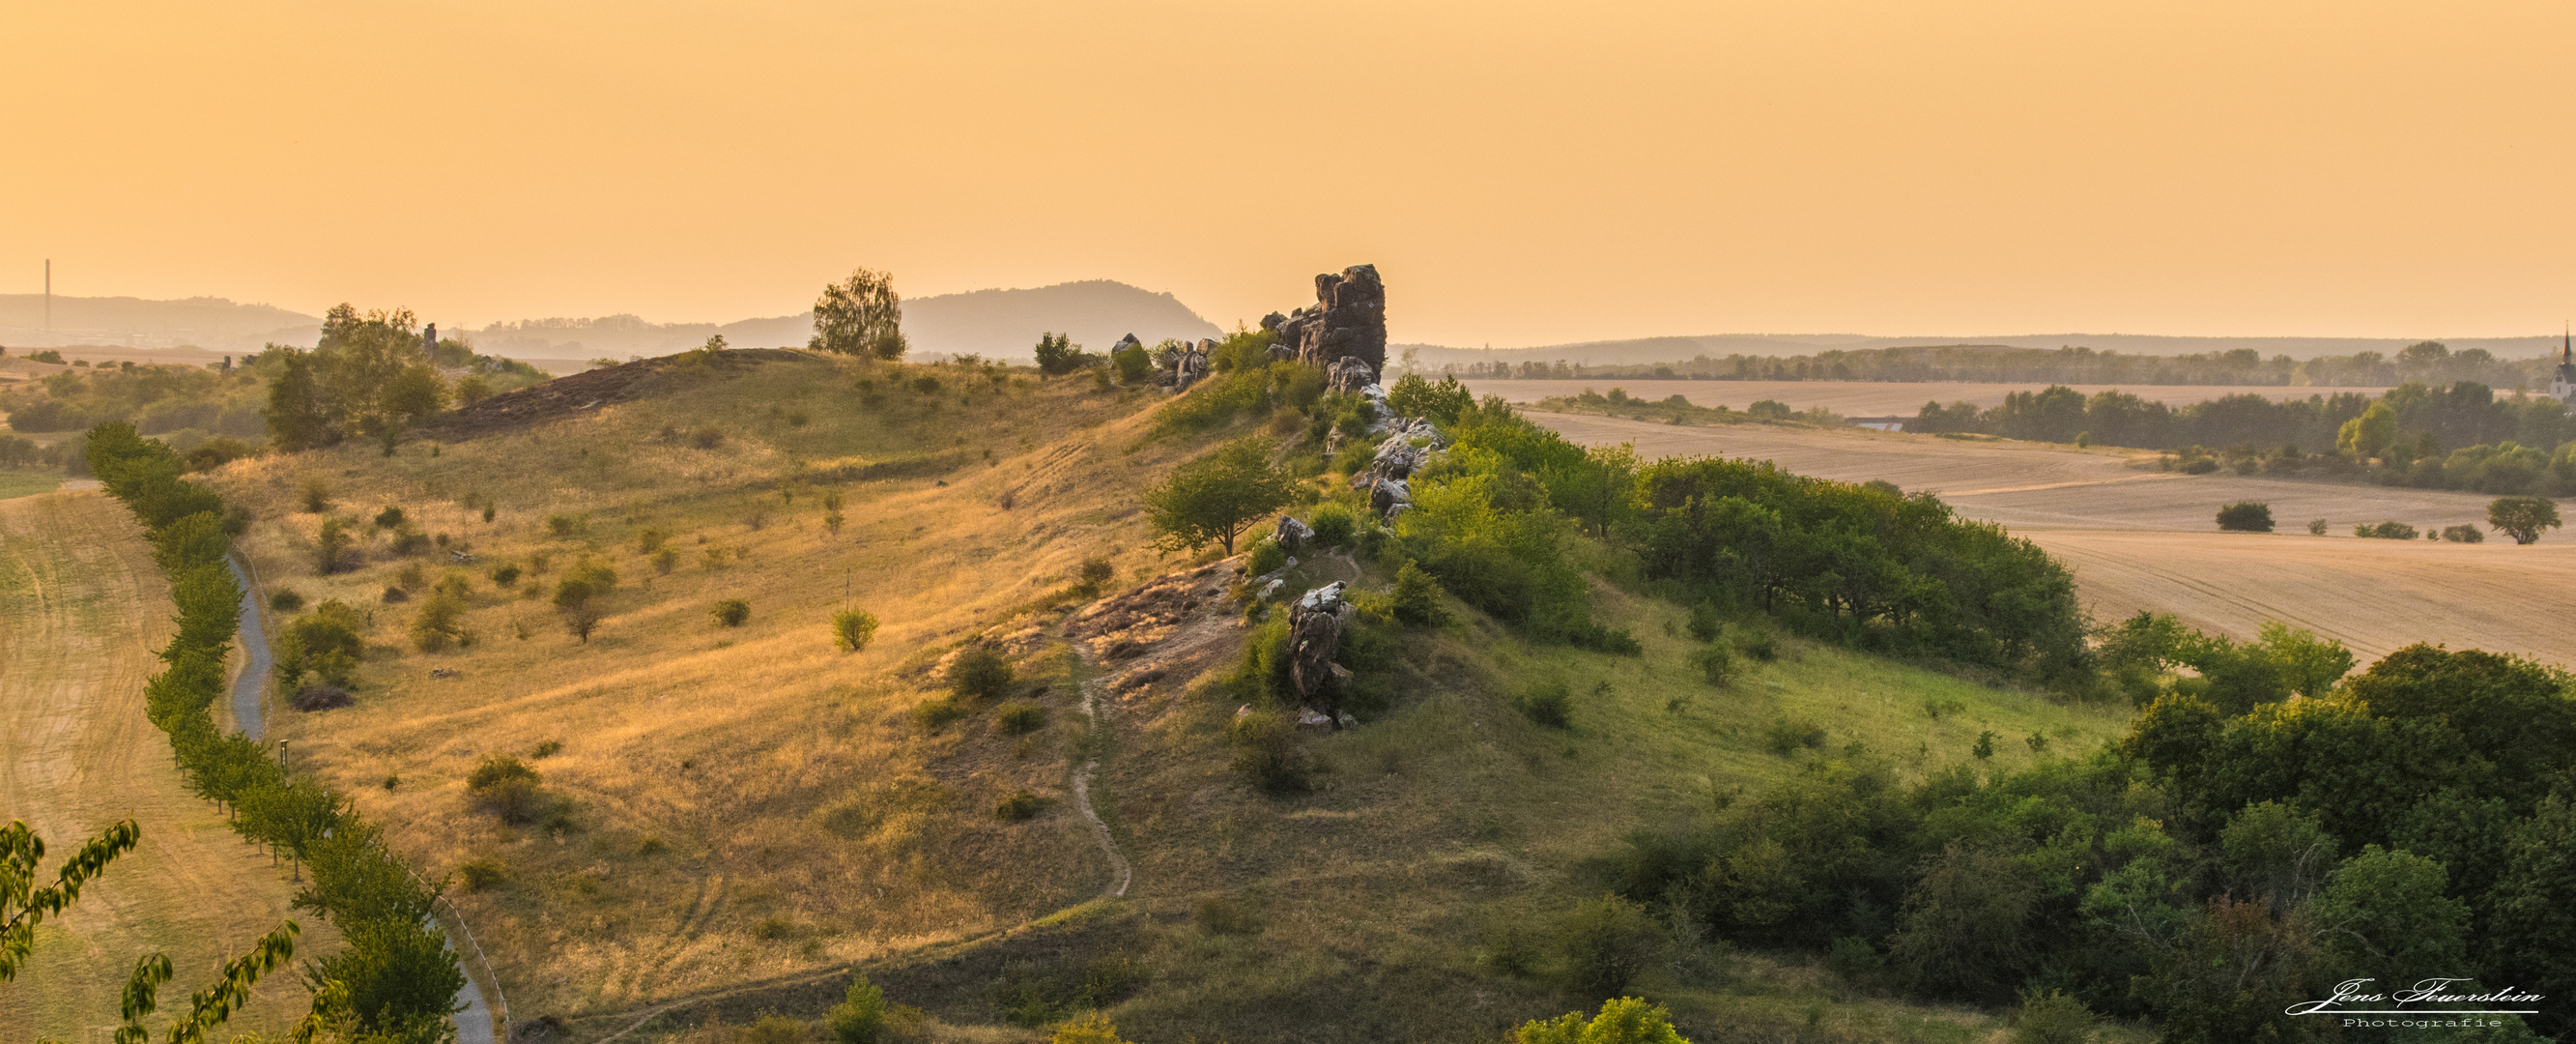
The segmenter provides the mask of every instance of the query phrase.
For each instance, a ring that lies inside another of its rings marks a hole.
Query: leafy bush
[[[1620,997],[1662,953],[1665,935],[1640,906],[1613,894],[1597,899],[1580,902],[1557,925],[1556,948],[1568,987],[1583,996],[1605,999]]]
[[[1801,748],[1821,748],[1827,740],[1827,731],[1821,726],[1806,719],[1783,717],[1774,720],[1765,730],[1765,748],[1775,755],[1789,756]]]
[[[2087,1044],[2093,1036],[2098,1019],[2081,1001],[2058,990],[2052,990],[2043,995],[2033,990],[2024,992],[2013,1022],[2011,1044]]]
[[[1530,720],[1545,727],[1570,730],[1572,704],[1569,687],[1562,681],[1551,681],[1538,684],[1525,691],[1515,703],[1519,711]]]
[[[1399,566],[1392,595],[1392,615],[1397,621],[1414,626],[1433,626],[1444,622],[1449,615],[1441,599],[1442,591],[1437,581],[1410,561]]]
[[[405,512],[398,506],[388,505],[373,517],[374,527],[381,529],[392,529],[401,526],[406,518]]]
[[[567,538],[579,535],[587,530],[587,516],[557,514],[547,516],[544,521],[548,534],[558,538]]]
[[[481,892],[500,886],[508,881],[506,869],[499,861],[485,859],[470,861],[458,866],[463,885],[468,892]]]
[[[2271,532],[2275,525],[2268,504],[2247,501],[2227,505],[2218,511],[2216,518],[2218,528],[2226,531]]]
[[[1301,792],[1309,788],[1308,755],[1296,739],[1288,714],[1272,711],[1257,711],[1238,715],[1228,727],[1228,738],[1232,753],[1231,763],[1236,772],[1261,791],[1274,795]]]
[[[494,754],[484,757],[467,779],[469,799],[480,808],[495,813],[506,822],[518,824],[532,821],[541,809],[540,775],[532,768],[514,756]]]
[[[718,601],[710,611],[711,616],[723,627],[737,627],[747,621],[750,611],[746,601],[738,599],[727,599]]]
[[[947,669],[947,679],[952,692],[964,699],[993,699],[1007,694],[1015,676],[1010,663],[996,651],[977,643],[960,652]]]
[[[540,742],[533,748],[531,756],[541,759],[560,752],[564,745],[559,739],[548,739]]]
[[[725,435],[720,429],[710,426],[702,426],[689,433],[688,441],[691,446],[701,450],[713,450],[722,445]]]
[[[327,576],[344,568],[354,539],[347,531],[347,521],[337,518],[323,520],[318,530],[315,550],[317,573]]]
[[[471,644],[470,632],[464,629],[461,622],[465,607],[461,598],[442,591],[429,599],[415,616],[408,630],[415,648],[424,653],[441,652],[451,644]]]
[[[503,563],[492,568],[487,575],[497,586],[508,587],[516,583],[523,571],[517,564]]]
[[[1097,557],[1084,560],[1078,568],[1073,591],[1081,597],[1096,597],[1115,576],[1114,566],[1106,557]]]
[[[926,700],[914,708],[910,715],[924,731],[934,731],[966,715],[967,711],[956,699],[943,697]]]
[[[1248,571],[1255,576],[1266,575],[1285,567],[1288,557],[1287,552],[1276,542],[1265,539],[1254,544],[1248,555]]]
[[[1010,793],[997,802],[994,812],[996,819],[1005,822],[1020,822],[1034,817],[1048,804],[1047,800],[1023,788]]]
[[[1723,631],[1723,622],[1718,608],[1713,602],[1703,601],[1692,606],[1689,616],[1685,625],[1687,632],[1692,638],[1704,642],[1715,641]]]
[[[679,559],[679,553],[675,548],[663,547],[654,552],[650,560],[658,575],[670,575]]]
[[[2328,521],[2322,517],[2309,521],[2307,528],[2309,533],[2313,536],[2324,536],[2328,530]]]
[[[876,1044],[886,1027],[888,1013],[886,1000],[882,990],[872,984],[862,972],[854,971],[843,1000],[827,1013],[825,1024],[837,1044]]]
[[[1595,1017],[1587,1021],[1578,1011],[1550,1020],[1533,1020],[1517,1028],[1505,1044],[1690,1044],[1672,1027],[1667,1009],[1636,997],[1606,1000]]]
[[[298,496],[301,509],[306,513],[317,514],[327,511],[332,505],[330,490],[327,484],[317,479],[306,481],[300,488]]]
[[[2446,527],[2440,531],[2441,538],[2446,541],[2461,543],[2483,543],[2484,533],[2474,525],[2462,524]]]
[[[1215,935],[1250,935],[1259,933],[1264,926],[1259,910],[1249,898],[1226,896],[1209,896],[1201,899],[1194,905],[1193,920],[1201,930]]]
[[[1008,700],[998,708],[995,719],[996,727],[1008,735],[1024,735],[1044,727],[1047,715],[1046,708],[1032,700]]]
[[[1758,661],[1768,662],[1776,659],[1778,653],[1777,640],[1769,630],[1757,626],[1746,630],[1739,634],[1734,643],[1737,650],[1746,656]]]
[[[2414,526],[2391,520],[2373,524],[2357,524],[2354,531],[2356,537],[2383,539],[2411,540],[2417,538],[2418,532]]]
[[[305,603],[303,596],[293,590],[281,589],[272,593],[267,603],[269,609],[274,612],[289,613],[300,610]]]
[[[835,647],[844,652],[856,652],[865,648],[877,631],[879,623],[873,615],[863,610],[855,609],[846,609],[835,613],[831,623]]]
[[[1695,651],[1689,657],[1690,664],[1702,673],[1711,685],[1724,686],[1731,680],[1735,669],[1733,657],[1725,646],[1712,644]]]
[[[1356,519],[1349,506],[1337,502],[1326,504],[1316,510],[1309,522],[1309,526],[1315,532],[1314,541],[1319,547],[1334,548],[1349,546],[1357,527]]]

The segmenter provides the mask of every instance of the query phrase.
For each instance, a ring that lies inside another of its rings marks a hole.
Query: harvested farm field
[[[2576,614],[2576,536],[2557,529],[2527,548],[2493,532],[2482,545],[2354,538],[2355,523],[2395,520],[2421,528],[2483,523],[2489,495],[2217,474],[2190,476],[2155,469],[2153,452],[1784,425],[1680,427],[1614,418],[1534,412],[1529,417],[1587,445],[1633,442],[1641,458],[1700,454],[1773,460],[1789,471],[1848,481],[1886,479],[1909,491],[1934,491],[1965,516],[2001,523],[2054,553],[2075,572],[2085,604],[2097,620],[2112,620],[2143,610],[2172,612],[2194,626],[2250,639],[2264,619],[2277,619],[2339,639],[2369,659],[2418,640],[2513,653],[2576,666],[2576,641],[2553,623]],[[2218,507],[2246,499],[2270,504],[2279,529],[2275,534],[2221,533],[2214,528]],[[2327,519],[2327,536],[2309,536],[2307,522]]]
[[[1549,397],[1575,395],[1588,388],[1604,392],[1615,386],[1638,398],[1661,400],[1678,393],[1697,406],[1712,408],[1722,405],[1740,410],[1759,400],[1775,400],[1800,410],[1819,407],[1847,416],[1914,415],[1926,401],[1969,402],[1983,408],[1998,405],[2012,392],[2039,390],[2049,382],[1990,383],[1974,382],[1774,381],[1719,381],[1602,378],[1577,380],[1482,379],[1463,381],[1478,396],[1494,394],[1516,403],[1533,403]],[[2276,401],[2353,391],[2377,397],[2386,388],[2264,385],[2069,385],[2088,396],[2104,390],[2122,390],[2146,400],[2180,406],[2240,394],[2257,394]]]

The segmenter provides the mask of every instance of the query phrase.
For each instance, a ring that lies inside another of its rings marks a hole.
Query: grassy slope
[[[269,587],[373,602],[399,564],[377,555],[360,572],[319,580],[305,563],[317,517],[290,510],[299,482],[321,476],[351,515],[393,502],[479,553],[473,648],[430,655],[394,650],[411,606],[382,606],[357,708],[281,722],[299,753],[382,818],[433,871],[480,857],[507,865],[511,884],[460,898],[499,965],[517,1018],[562,1014],[585,1039],[624,1029],[657,1002],[740,991],[648,1024],[657,1033],[770,1009],[815,1015],[834,988],[811,974],[865,960],[894,993],[952,1026],[1002,1021],[996,984],[1064,979],[1104,953],[1134,957],[1150,982],[1112,1013],[1142,1040],[1472,1039],[1573,1004],[1543,981],[1479,975],[1470,955],[1493,921],[1546,919],[1591,887],[1580,865],[1635,826],[1684,819],[1738,788],[1751,792],[1826,755],[1767,753],[1764,727],[1785,714],[1825,724],[1831,750],[1860,741],[1914,774],[1965,759],[1978,731],[1999,732],[2003,767],[2034,757],[2019,737],[2046,733],[2057,751],[2084,751],[2120,729],[2120,715],[2072,709],[1797,640],[1722,690],[1695,678],[1676,608],[1603,589],[1603,610],[1647,645],[1636,659],[1527,646],[1472,614],[1415,641],[1396,712],[1360,730],[1313,741],[1323,770],[1314,794],[1275,800],[1245,789],[1227,768],[1222,729],[1237,702],[1204,678],[1176,677],[1117,697],[1102,735],[1079,737],[1073,696],[1085,669],[1055,635],[1056,613],[1010,614],[1089,557],[1141,542],[1134,494],[1195,445],[1137,444],[1139,406],[1070,382],[957,404],[954,370],[936,412],[908,393],[863,407],[836,363],[777,364],[553,426],[385,458],[361,447],[235,464],[221,480],[261,516],[247,541]],[[1696,1029],[1817,1022],[1856,1033],[1967,1040],[1993,1019],[1847,996],[1803,962],[1709,955],[1647,985]],[[994,735],[983,713],[928,734],[908,720],[936,655],[999,623],[1056,722],[1027,743]],[[545,738],[567,745],[538,767],[580,806],[578,833],[511,831],[465,809],[461,778],[485,752],[527,752]],[[624,582],[588,647],[566,637],[543,602],[495,595],[481,569],[544,548],[558,572],[583,552],[613,560]],[[1064,801],[1024,825],[995,824],[992,800],[1019,786],[1060,798],[1077,748],[1103,758],[1096,795],[1137,872],[1129,897],[1013,928],[1098,894],[1107,866]],[[783,506],[769,479],[794,467],[925,456],[967,461],[957,471],[847,484],[849,528],[827,537],[811,491]],[[1572,733],[1537,728],[1509,709],[1510,695],[1538,677],[1565,677],[1581,695]],[[823,631],[844,579],[887,626],[865,654],[832,653]],[[673,575],[655,578],[631,541],[644,528],[662,529],[687,556]],[[657,432],[715,422],[733,433],[716,451],[664,446]],[[705,612],[721,596],[751,601],[751,624],[721,631]],[[1254,930],[1220,935],[1198,921],[1210,900]],[[588,513],[585,536],[547,536],[545,515]],[[1122,576],[1165,569],[1148,551],[1119,557]],[[491,526],[462,501],[498,498]],[[1328,559],[1299,580],[1350,575]]]
[[[161,995],[184,1004],[189,991],[204,988],[211,970],[290,916],[304,928],[298,952],[309,959],[337,949],[336,932],[320,918],[288,907],[295,888],[286,870],[228,831],[221,812],[187,792],[162,734],[145,719],[143,684],[160,665],[151,652],[169,638],[170,594],[138,526],[104,493],[83,491],[0,502],[0,625],[12,642],[0,658],[0,820],[23,818],[48,842],[53,864],[117,818],[132,816],[144,832],[138,848],[117,860],[65,915],[41,926],[32,958],[15,981],[0,988],[0,1025],[11,1039],[84,1040],[92,1028],[116,1024],[121,991],[137,957],[167,952],[178,976]],[[303,991],[284,973],[259,988],[232,1025],[241,1030],[281,1030],[300,1014]]]

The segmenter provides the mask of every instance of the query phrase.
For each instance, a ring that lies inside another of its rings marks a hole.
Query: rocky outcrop
[[[1290,607],[1290,675],[1300,703],[1332,720],[1333,726],[1340,729],[1343,719],[1339,703],[1351,672],[1334,661],[1354,608],[1342,598],[1344,584],[1338,581],[1310,591]]]
[[[1314,532],[1308,525],[1292,516],[1282,514],[1273,533],[1273,541],[1286,553],[1291,556],[1302,554],[1308,541],[1314,537]]]
[[[1331,363],[1326,369],[1328,390],[1356,394],[1368,387],[1378,383],[1375,371],[1364,361],[1350,356]]]
[[[1296,358],[1327,368],[1347,357],[1366,363],[1372,380],[1384,368],[1386,341],[1384,285],[1373,265],[1356,265],[1337,274],[1327,273],[1316,276],[1317,303],[1284,316],[1274,313],[1264,318],[1261,325],[1277,334],[1272,350],[1274,358]]]

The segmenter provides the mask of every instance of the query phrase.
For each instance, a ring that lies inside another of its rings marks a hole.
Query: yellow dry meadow
[[[1550,981],[1477,973],[1473,958],[1494,924],[1543,925],[1599,886],[1584,867],[1638,826],[1677,824],[1844,757],[1877,757],[1908,779],[1966,762],[1980,733],[1996,733],[1995,769],[2087,753],[2122,731],[2126,709],[2071,707],[1788,636],[1722,688],[1698,676],[1679,607],[1596,584],[1599,614],[1643,643],[1634,657],[1532,645],[1457,602],[1445,626],[1409,633],[1388,713],[1348,733],[1306,733],[1316,788],[1286,797],[1255,792],[1229,767],[1226,730],[1242,698],[1218,680],[1242,651],[1229,564],[1189,584],[1183,632],[1216,639],[1091,666],[1076,656],[1060,625],[1075,602],[1061,594],[1087,557],[1112,558],[1111,588],[1197,563],[1147,551],[1139,495],[1171,466],[1227,435],[1146,438],[1153,394],[953,365],[889,367],[774,352],[765,363],[700,370],[666,359],[660,388],[505,434],[276,456],[232,464],[213,480],[257,516],[243,541],[265,592],[344,601],[373,614],[354,707],[272,716],[292,760],[354,797],[428,873],[478,866],[499,878],[455,896],[494,963],[516,1021],[561,1016],[579,1036],[698,1034],[774,1011],[812,1019],[837,996],[842,968],[862,964],[896,1001],[929,1009],[935,1039],[1029,1039],[988,1027],[1033,1020],[1025,998],[1103,974],[1130,984],[1109,1011],[1131,1038],[1263,1040],[1483,1039],[1565,1007]],[[1859,998],[1804,962],[1704,949],[1693,974],[1656,987],[1679,1017],[1707,1024],[1950,1038],[1999,1026],[1992,1013]],[[988,705],[936,726],[913,711],[944,696],[939,662],[978,636],[1006,649],[1047,724],[1010,736]],[[506,824],[468,802],[465,776],[495,753],[524,758],[570,806],[567,828]],[[470,579],[469,645],[425,654],[406,635],[431,588],[451,574]],[[618,574],[587,644],[567,632],[548,595],[587,558]],[[1097,760],[1089,794],[1135,874],[1127,895],[1103,901],[1111,866],[1068,794],[1076,764]],[[1514,709],[1521,691],[1553,678],[1575,691],[1574,729],[1541,728]],[[315,576],[315,534],[333,516],[363,535],[355,571]],[[836,651],[829,626],[846,589],[883,624],[865,652]],[[1382,588],[1385,570],[1332,553],[1297,566],[1291,587],[1342,579]],[[370,521],[389,505],[443,549],[406,557]],[[1777,754],[1767,736],[1783,718],[1816,725],[1812,745]],[[1034,817],[1005,823],[995,805],[1023,789],[1042,800]],[[722,626],[711,610],[728,598],[749,604],[741,627]],[[648,532],[677,554],[667,575],[644,550]],[[328,513],[300,510],[313,481],[328,486]],[[1084,686],[1100,693],[1102,728],[1086,727]],[[843,497],[838,535],[823,524],[830,492]],[[530,571],[505,589],[490,578],[503,563]],[[418,591],[382,600],[418,564]],[[463,544],[474,563],[442,565]]]
[[[273,704],[274,736],[290,741],[291,760],[351,794],[431,874],[483,860],[503,872],[499,886],[455,894],[522,1012],[607,1009],[1009,926],[1097,892],[1106,864],[1079,820],[994,821],[997,794],[1063,791],[1068,729],[1048,729],[1027,745],[962,722],[924,736],[905,714],[932,693],[932,659],[1058,586],[1089,556],[1152,569],[1131,492],[1178,450],[1154,446],[1129,454],[1139,393],[1101,393],[1084,381],[991,380],[971,367],[868,367],[812,358],[728,376],[669,365],[679,386],[652,400],[600,407],[515,433],[448,443],[409,441],[390,459],[368,444],[236,463],[215,484],[258,518],[241,542],[264,590],[359,606],[372,620],[354,708],[304,715]],[[524,757],[573,808],[573,831],[505,827],[467,806],[463,780],[481,758],[497,753]],[[429,584],[456,575],[471,584],[465,648],[414,652],[405,629],[429,590],[400,605],[381,601],[404,568],[423,560]],[[610,565],[619,578],[587,643],[570,635],[547,596],[565,571],[588,559]],[[370,520],[388,505],[474,560],[394,555]],[[355,571],[317,576],[315,534],[333,516],[361,535]],[[829,625],[844,595],[883,622],[867,650],[837,651]],[[748,602],[748,622],[724,628],[709,613],[724,598]],[[639,547],[649,531],[678,554],[667,575]],[[833,476],[891,462],[914,477],[843,481]],[[329,513],[301,511],[305,486],[328,487]],[[836,491],[846,523],[827,532],[825,496]],[[525,572],[511,589],[491,579],[503,563]],[[1066,718],[1070,691],[1040,697]]]

